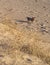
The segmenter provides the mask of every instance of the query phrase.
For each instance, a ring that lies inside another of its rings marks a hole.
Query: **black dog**
[[[29,21],[33,22],[35,18],[36,17],[27,17],[27,21]]]

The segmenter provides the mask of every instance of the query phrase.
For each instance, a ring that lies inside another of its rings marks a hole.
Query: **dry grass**
[[[35,55],[37,57],[39,61],[36,60],[34,59],[32,60],[35,60],[35,61],[31,63],[30,65],[31,65],[35,64],[33,65],[36,65],[36,61],[37,63],[37,65],[42,65],[42,64],[45,65],[50,64],[50,58],[48,58],[48,55],[50,57],[49,53],[50,53],[49,51],[47,54],[46,52],[47,48],[46,50],[47,47],[45,47],[45,43],[40,39],[40,33],[36,34],[38,33],[33,31],[34,30],[29,30],[25,28],[24,30],[23,26],[22,28],[20,24],[11,23],[11,20],[4,20],[4,21],[0,23],[0,54],[1,52],[5,54],[5,57],[0,61],[3,62],[4,62],[4,60],[7,65],[11,65],[12,64],[13,65],[11,62],[14,62],[14,65],[20,65],[21,64],[22,65],[27,64],[25,65],[29,65],[29,64],[30,63],[25,62],[26,61],[21,59],[22,58],[24,58],[22,57],[26,55],[27,58],[27,54],[29,56],[31,57],[32,55],[33,59]],[[9,62],[7,59],[7,58],[10,60]],[[16,61],[17,63],[18,64],[15,63]],[[40,61],[39,59],[40,57]],[[19,64],[18,63],[19,61]]]

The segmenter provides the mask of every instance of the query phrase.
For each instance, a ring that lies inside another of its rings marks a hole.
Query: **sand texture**
[[[0,0],[0,65],[50,65],[50,0]],[[34,21],[33,22],[29,21],[27,21],[27,17],[35,17]]]

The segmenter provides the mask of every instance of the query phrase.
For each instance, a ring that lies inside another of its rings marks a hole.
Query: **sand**
[[[5,1],[1,0],[0,1],[0,65],[50,65],[50,0],[3,0]],[[27,17],[35,17],[34,21],[33,22],[29,21],[27,21]]]

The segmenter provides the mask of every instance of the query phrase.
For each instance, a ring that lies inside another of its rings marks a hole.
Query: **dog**
[[[27,21],[29,21],[33,22],[35,18],[36,17],[27,17]]]

